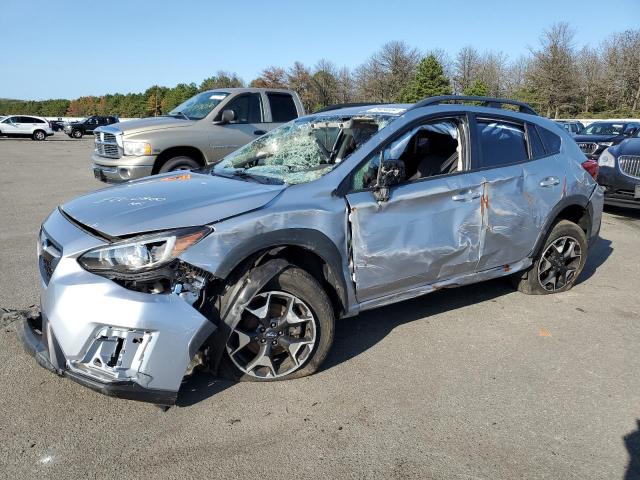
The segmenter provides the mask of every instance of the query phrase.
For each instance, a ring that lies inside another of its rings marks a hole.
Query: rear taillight
[[[582,163],[582,167],[592,176],[594,180],[597,180],[599,170],[599,166],[597,161],[595,160],[587,160]]]

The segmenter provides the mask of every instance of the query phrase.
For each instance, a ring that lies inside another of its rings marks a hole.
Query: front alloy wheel
[[[333,341],[334,329],[334,312],[333,307],[324,289],[314,277],[304,270],[293,266],[281,272],[265,286],[263,290],[254,296],[244,309],[226,341],[226,353],[220,373],[227,378],[249,381],[270,381],[303,377],[316,371],[326,357]]]
[[[237,368],[245,374],[260,378],[280,378],[292,373],[307,361],[313,350],[317,339],[314,315],[307,304],[294,295],[279,291],[268,291],[256,295],[246,308],[239,323],[233,330],[226,347],[230,358]]]

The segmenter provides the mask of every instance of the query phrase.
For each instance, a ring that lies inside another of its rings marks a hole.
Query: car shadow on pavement
[[[625,473],[624,480],[640,480],[640,420],[636,420],[638,428],[622,438],[629,455],[629,462]]]
[[[457,288],[439,290],[430,294],[365,312],[359,315],[336,322],[335,338],[333,347],[320,370],[327,370],[353,358],[371,348],[383,339],[398,326],[413,321],[428,321],[428,317],[433,316],[474,304],[492,300],[498,297],[515,292],[512,286],[505,278],[501,278],[481,283]],[[234,385],[236,382],[220,379],[209,373],[198,372],[183,381],[176,405],[180,407],[188,407],[217,394]],[[579,282],[583,282],[592,276],[612,253],[611,241],[600,238],[590,250],[588,259]]]
[[[176,402],[176,406],[181,407],[187,407],[198,403],[221,392],[234,385],[236,382],[231,381],[218,378],[210,373],[201,371],[195,373],[184,380],[179,391],[178,397]]]
[[[588,254],[587,262],[577,282],[578,284],[582,283],[592,277],[600,266],[607,260],[613,251],[612,242],[601,237],[596,240],[596,241],[590,248]]]
[[[620,217],[624,217],[632,219],[640,219],[640,208],[627,207],[610,205],[605,205],[603,210],[607,213]]]

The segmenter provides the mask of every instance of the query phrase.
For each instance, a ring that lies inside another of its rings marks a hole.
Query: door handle
[[[470,201],[479,198],[482,194],[478,191],[474,191],[469,189],[467,190],[462,190],[457,193],[450,198],[455,201],[469,202]]]
[[[267,133],[266,131],[258,129],[259,130],[254,130],[254,135],[263,135]]]
[[[560,180],[556,177],[551,176],[545,178],[539,182],[539,186],[542,187],[551,187],[559,184]]]

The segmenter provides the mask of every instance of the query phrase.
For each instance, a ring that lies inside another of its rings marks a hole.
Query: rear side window
[[[272,117],[272,122],[287,122],[296,118],[297,118],[297,112],[295,104],[291,95],[275,93],[267,93],[271,109]]]
[[[224,107],[224,110],[234,110],[236,120],[232,123],[258,123],[262,122],[260,94],[246,94],[235,98],[229,104]]]
[[[542,157],[546,155],[544,147],[542,142],[534,125],[528,123],[527,126],[528,141],[529,141],[531,153],[531,158],[537,158]]]
[[[542,140],[547,154],[554,154],[560,152],[561,140],[559,136],[544,128],[536,125],[536,130],[537,130]]]
[[[528,160],[528,156],[525,132],[523,126],[517,124],[495,120],[479,119],[477,123],[481,153],[481,167],[493,167],[521,162]]]

